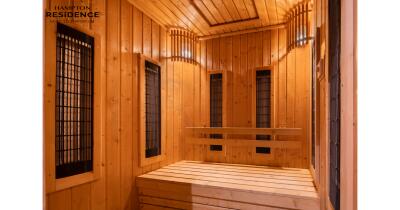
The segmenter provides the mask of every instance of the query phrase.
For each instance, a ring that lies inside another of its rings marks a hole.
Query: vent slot
[[[256,153],[265,154],[270,154],[270,148],[268,147],[256,147]]]
[[[213,151],[222,151],[223,149],[222,145],[210,145],[210,150]]]

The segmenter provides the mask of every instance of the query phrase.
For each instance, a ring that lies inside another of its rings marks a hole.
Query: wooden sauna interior
[[[44,21],[45,36],[44,93],[45,209],[52,210],[204,209],[337,209],[329,194],[330,174],[329,106],[330,68],[329,43],[332,39],[328,27],[330,3],[326,0],[110,0],[81,0],[102,14],[91,22],[70,22]],[[57,134],[56,115],[57,74],[57,40],[58,24],[62,24],[86,34],[94,38],[93,62],[92,171],[56,179],[55,141]],[[160,154],[153,158],[145,158],[146,121],[144,67],[148,61],[160,66]],[[342,140],[341,147],[348,148],[340,160],[341,176],[340,209],[355,209],[354,142]],[[259,127],[257,123],[257,72],[268,70],[270,77],[270,123],[268,127]],[[218,127],[210,124],[212,114],[210,82],[215,74],[222,75],[222,118]],[[354,124],[346,121],[341,126],[341,136],[353,137]],[[350,71],[339,75],[350,79],[343,80],[348,93],[353,93],[351,86],[354,74]],[[66,1],[58,0],[44,0],[44,11]],[[342,17],[352,23],[353,11],[342,9]],[[183,41],[172,37],[176,31],[180,37],[191,37],[185,46]],[[352,37],[352,24],[339,35]],[[292,17],[301,13],[305,16],[291,24]],[[352,8],[352,1],[342,1],[342,5]],[[345,105],[343,100],[341,107],[351,111],[355,107]],[[349,47],[342,45],[341,52],[348,53]],[[212,145],[222,145],[215,151],[211,149]],[[267,140],[256,140],[260,136],[267,136]],[[303,26],[299,32],[295,25]],[[345,100],[355,99],[350,96]]]

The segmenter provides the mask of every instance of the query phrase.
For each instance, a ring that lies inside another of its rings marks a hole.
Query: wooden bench
[[[313,179],[308,169],[285,168],[280,168],[261,166],[234,164],[202,162],[196,161],[181,161],[137,177],[137,183],[139,194],[139,198],[141,209],[199,209],[204,210],[211,209],[215,210],[220,209],[249,209],[253,210],[262,209],[291,209],[318,210],[320,204],[318,195],[313,183]]]

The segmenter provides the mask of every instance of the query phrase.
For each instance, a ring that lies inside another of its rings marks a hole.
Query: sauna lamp
[[[196,58],[196,52],[197,48],[198,38],[196,34],[188,30],[181,28],[170,28],[169,31],[171,39],[171,60],[174,61],[182,61],[184,62],[196,64],[197,63]]]
[[[312,6],[310,1],[306,1],[308,2],[301,3],[292,8],[287,15],[287,46],[289,51],[297,47],[301,47],[307,44],[310,39],[310,29],[309,31],[310,25],[309,20],[310,14],[309,14],[312,10]]]

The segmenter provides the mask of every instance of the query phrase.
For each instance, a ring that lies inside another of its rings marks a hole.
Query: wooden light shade
[[[287,42],[288,51],[289,51],[294,48],[303,46],[308,43],[309,38],[310,40],[309,26],[310,28],[309,19],[309,14],[312,10],[310,1],[306,1],[308,2],[301,3],[294,7],[289,13],[287,19]]]
[[[189,63],[197,63],[196,58],[196,48],[198,40],[198,39],[197,35],[190,31],[185,29],[179,28],[171,28],[170,30],[171,44],[171,57],[172,61],[183,61]]]

